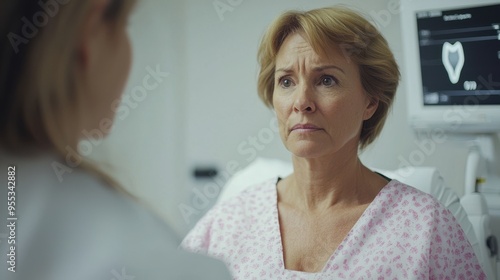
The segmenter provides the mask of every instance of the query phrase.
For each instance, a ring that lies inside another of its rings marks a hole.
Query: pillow
[[[217,204],[230,198],[233,197],[248,187],[265,181],[274,177],[286,177],[294,171],[291,163],[283,160],[258,157],[246,167],[234,174],[226,183],[217,201]]]

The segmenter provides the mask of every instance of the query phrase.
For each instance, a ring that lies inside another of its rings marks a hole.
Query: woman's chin
[[[325,145],[321,145],[316,143],[311,143],[307,144],[302,144],[296,145],[298,144],[288,146],[287,149],[295,156],[301,158],[317,158],[323,156],[327,154],[327,152],[325,148]]]

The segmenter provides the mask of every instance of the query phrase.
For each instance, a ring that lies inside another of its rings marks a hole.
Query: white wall
[[[120,109],[117,114],[113,131],[103,143],[95,147],[92,157],[107,164],[108,170],[128,189],[134,194],[143,199],[155,210],[178,230],[186,226],[177,212],[177,204],[185,199],[187,187],[182,182],[183,151],[185,134],[184,129],[185,116],[184,91],[184,57],[183,1],[143,0],[138,2],[138,6],[130,20],[129,27],[134,56],[132,68]],[[156,84],[156,88],[145,89],[144,83],[144,79],[151,75],[148,67],[156,71],[168,73],[168,77],[154,78],[146,82],[152,85]],[[141,93],[140,88],[144,89],[146,94]]]
[[[394,11],[396,1],[382,0],[367,1],[361,0],[348,1],[316,0],[307,1],[289,0],[225,0],[213,1],[192,0],[180,1],[142,0],[131,22],[130,28],[135,50],[134,65],[126,95],[130,95],[135,86],[142,83],[148,65],[154,68],[158,65],[171,75],[156,89],[148,92],[147,97],[122,120],[118,120],[115,130],[103,144],[96,148],[95,158],[112,163],[113,171],[123,184],[139,196],[144,198],[181,232],[185,232],[215,200],[219,187],[208,181],[196,181],[190,175],[195,166],[216,166],[223,174],[215,183],[223,185],[226,174],[245,166],[257,156],[289,159],[288,153],[283,147],[277,133],[272,133],[273,113],[259,101],[256,91],[257,64],[256,57],[258,44],[266,28],[282,11],[292,9],[309,9],[343,3],[373,17],[392,48],[401,69],[404,69],[399,14]],[[418,145],[406,122],[405,83],[413,82],[403,75],[393,110],[379,139],[362,154],[362,160],[370,166],[393,169],[403,166],[406,160],[414,165],[437,164],[450,184],[457,185],[461,182],[457,173],[463,174],[463,165],[450,165],[448,160],[452,158],[454,163],[463,161],[465,154],[463,150],[447,143],[434,147]],[[194,200],[196,189],[209,195],[207,200]],[[193,211],[186,222],[178,207]],[[218,13],[214,3],[221,9]],[[424,153],[422,161],[417,158]]]

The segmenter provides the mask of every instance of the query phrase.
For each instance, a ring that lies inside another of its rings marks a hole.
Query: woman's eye
[[[336,83],[335,79],[333,77],[329,76],[323,76],[321,79],[321,85],[329,87],[335,85]]]
[[[290,88],[288,87],[292,86],[292,82],[291,79],[287,78],[282,78],[280,81],[280,85],[284,88]]]

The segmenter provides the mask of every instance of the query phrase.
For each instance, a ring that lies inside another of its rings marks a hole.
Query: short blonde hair
[[[312,10],[304,12],[296,11],[288,11],[279,16],[269,27],[261,42],[258,53],[258,61],[260,65],[260,71],[258,77],[258,95],[268,107],[273,107],[272,102],[274,87],[274,77],[276,62],[276,57],[284,41],[289,35],[300,32],[318,54],[325,55],[332,50],[334,45],[338,45],[349,59],[357,63],[359,67],[361,83],[368,97],[373,101],[378,101],[378,108],[372,117],[363,123],[360,136],[359,145],[361,150],[374,141],[381,131],[392,103],[399,83],[400,73],[396,62],[386,40],[374,26],[359,14],[348,8],[338,6]]]

